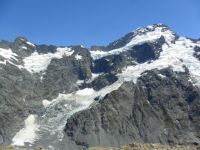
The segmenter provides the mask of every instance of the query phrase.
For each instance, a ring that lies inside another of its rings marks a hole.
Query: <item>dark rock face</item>
[[[73,86],[76,82],[78,80],[85,80],[90,78],[91,76],[91,68],[92,62],[88,52],[88,50],[84,57],[84,54],[83,57],[81,61],[78,61],[74,59],[74,56],[70,57],[64,57],[61,59],[53,59],[49,65],[41,83],[40,84],[39,88],[43,91],[42,96],[43,97],[49,99],[49,98],[57,96],[61,91],[69,93],[73,91],[78,88]],[[73,54],[76,55],[77,53]],[[84,53],[83,50],[82,53]]]
[[[143,63],[147,61],[155,60],[156,59],[160,56],[160,52],[162,52],[162,46],[165,42],[165,41],[164,37],[160,37],[156,42],[146,43],[139,45],[134,46],[129,48],[128,50],[117,55],[114,55],[106,56],[100,59],[95,60],[94,63],[93,69],[92,71],[96,73],[105,72],[103,73],[116,72],[121,72],[121,69],[129,65],[135,65],[135,62],[139,63]]]
[[[14,53],[18,54],[20,57],[26,57],[31,55],[36,49],[37,48],[26,43],[29,41],[25,38],[23,37],[17,37],[13,43],[10,43],[10,47]]]
[[[93,72],[98,73],[105,72],[103,73],[115,72],[119,72],[123,67],[127,65],[128,61],[127,63],[127,57],[122,54],[118,55],[113,55],[104,57],[100,59],[98,59],[94,61]]]
[[[194,56],[198,58],[200,61],[200,47],[197,47],[196,45],[195,50]]]
[[[37,112],[40,107],[36,107],[40,105],[35,105],[35,108],[30,104],[34,102],[28,99],[27,99],[25,104],[25,102],[26,96],[30,95],[34,95],[32,91],[34,87],[32,83],[34,82],[34,78],[32,78],[30,74],[26,71],[20,71],[19,69],[12,65],[9,64],[5,66],[1,66],[0,77],[0,108],[0,134],[4,145],[5,144],[9,144],[10,140],[10,137],[13,137],[18,130],[20,129],[27,114],[31,111]]]
[[[153,43],[145,43],[141,45],[138,45],[134,46],[132,51],[130,51],[131,56],[136,58],[136,61],[140,63],[143,63],[150,60],[154,60],[158,58],[160,54],[160,53],[162,50],[162,46],[165,42],[165,41],[164,37],[161,37],[160,39]]]
[[[51,45],[38,45],[40,46],[36,46],[38,47],[36,48],[38,53],[40,54],[41,53],[45,54],[46,53],[55,53],[56,52],[56,48],[58,47]]]
[[[133,32],[127,34],[126,35],[118,40],[115,41],[109,44],[106,48],[106,49],[110,50],[122,47],[126,45],[128,43],[129,43],[132,38],[133,38],[134,34]]]
[[[101,89],[106,86],[110,85],[117,81],[119,79],[113,74],[104,74],[106,75],[102,75],[98,77],[98,78],[93,81],[92,80],[91,87],[93,87],[93,89],[97,91]]]
[[[166,144],[175,143],[184,144],[188,143],[191,144],[195,142],[200,143],[199,134],[199,115],[197,110],[200,106],[199,90],[190,83],[186,74],[177,74],[168,69],[160,71],[165,77],[163,78],[159,76],[157,70],[149,72],[141,77],[136,84],[129,82],[125,83],[117,90],[109,94],[96,105],[89,109],[76,114],[68,120],[65,129],[66,134],[64,143],[71,143],[75,142],[75,145],[79,145],[80,147],[101,146],[118,146],[133,142],[148,143],[161,143]],[[76,146],[74,149],[78,149]]]
[[[94,45],[93,46],[92,45],[90,49],[95,51],[96,50],[100,50],[105,51],[109,50],[104,46],[100,46]]]
[[[155,24],[151,26],[153,27],[151,28],[148,27],[144,28],[138,28],[136,31],[132,32],[131,32],[127,34],[121,38],[115,41],[110,43],[106,48],[108,50],[110,50],[122,47],[124,46],[132,40],[132,38],[136,37],[134,36],[145,34],[150,31],[156,31],[154,30],[158,27],[162,27],[163,32],[165,30],[169,30],[169,27],[163,24]]]

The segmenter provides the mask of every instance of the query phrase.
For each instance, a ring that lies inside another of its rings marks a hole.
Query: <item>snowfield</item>
[[[62,48],[57,48],[57,52],[53,53],[42,54],[38,54],[38,52],[35,52],[30,55],[32,56],[26,57],[23,59],[24,63],[24,68],[28,70],[29,72],[34,73],[38,73],[42,71],[45,71],[53,58],[61,59],[64,56],[71,56],[74,52],[71,48],[66,47]]]
[[[163,27],[158,27],[154,29],[156,30],[152,30],[147,32],[147,29],[139,28],[136,32],[132,39],[131,39],[129,43],[128,43],[123,47],[116,49],[114,49],[110,51],[103,51],[99,50],[91,51],[90,50],[91,56],[94,60],[99,59],[106,56],[112,55],[116,55],[128,50],[130,50],[130,48],[136,45],[140,45],[147,42],[153,42],[160,38],[162,36],[164,37],[167,42],[171,42],[175,37],[174,38],[174,33],[168,29],[163,31]],[[139,32],[145,32],[141,34],[136,34]],[[149,27],[150,29],[150,26]]]
[[[140,77],[142,73],[148,70],[157,69],[163,69],[169,67],[171,67],[174,71],[179,72],[185,72],[185,70],[184,66],[188,68],[190,73],[191,78],[194,84],[200,86],[200,63],[198,59],[193,55],[194,53],[194,46],[200,46],[196,44],[190,40],[183,37],[181,37],[177,40],[176,40],[175,44],[171,43],[168,43],[164,44],[162,48],[163,50],[160,55],[160,57],[156,60],[155,60],[150,63],[144,62],[146,63],[139,64],[135,66],[129,66],[125,68],[122,74],[119,74],[119,76],[122,76],[125,80],[130,81],[136,82],[138,77]]]
[[[15,53],[11,51],[13,50],[9,49],[0,48],[0,56],[4,58],[3,62],[0,58],[0,63],[2,64],[6,64],[6,62],[8,62],[12,64],[12,62],[13,60],[18,61],[17,57],[19,56]]]
[[[86,96],[91,95],[95,92],[94,91],[92,88],[85,88],[85,89],[77,91],[76,94],[80,96]]]
[[[16,62],[20,61],[18,59],[18,55],[15,53],[11,51],[13,50],[9,49],[0,48],[0,64],[6,65],[8,63],[13,65],[14,66],[18,67],[20,69],[25,68],[21,65],[17,65]]]
[[[13,141],[12,145],[20,146],[24,146],[26,142],[27,143],[31,144],[38,138],[38,134],[37,136],[36,131],[39,131],[39,126],[36,121],[37,116],[35,115],[29,115],[27,119],[25,120],[25,124],[24,128],[23,128],[13,137],[12,141]]]
[[[122,74],[118,74],[122,81],[131,81],[136,82],[143,72],[154,69],[163,69],[169,67],[171,67],[174,71],[179,72],[184,72],[185,70],[184,66],[185,66],[189,69],[192,81],[197,85],[200,86],[200,63],[198,59],[193,55],[194,53],[194,47],[196,46],[200,46],[199,42],[195,43],[189,39],[182,37],[178,38],[175,43],[173,43],[175,39],[175,33],[168,29],[163,30],[163,27],[158,27],[153,30],[153,26],[149,26],[146,28],[139,28],[136,30],[136,34],[137,35],[133,36],[132,40],[123,47],[109,51],[101,51],[99,50],[95,51],[91,51],[91,55],[94,60],[99,59],[106,56],[120,54],[121,52],[129,50],[133,46],[142,44],[146,42],[153,42],[160,38],[162,36],[164,37],[166,42],[162,47],[162,51],[159,58],[158,59],[151,62],[147,62],[133,66],[129,66],[123,70]]]

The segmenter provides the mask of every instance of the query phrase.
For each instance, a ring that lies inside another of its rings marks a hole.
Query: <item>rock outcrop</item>
[[[200,107],[200,92],[198,88],[192,85],[192,83],[188,81],[188,74],[175,73],[169,69],[159,71],[154,70],[147,72],[139,78],[136,84],[129,82],[124,83],[119,89],[107,95],[94,106],[86,110],[73,115],[67,122],[65,129],[66,135],[65,139],[74,141],[78,145],[85,147],[97,146],[119,146],[124,145],[132,141],[142,143],[182,144],[196,144],[200,143],[199,134],[199,119],[198,112],[196,109]],[[162,74],[164,77],[158,75]]]

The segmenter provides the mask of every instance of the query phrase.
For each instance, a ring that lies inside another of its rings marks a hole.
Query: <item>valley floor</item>
[[[127,145],[129,146],[124,146],[120,148],[116,148],[112,147],[108,148],[98,147],[89,148],[88,150],[200,150],[200,146],[192,146],[176,145],[170,145],[154,144],[143,144],[136,143],[132,144]],[[7,147],[1,147],[0,145],[0,150],[46,150],[45,148],[41,147],[37,147],[33,149],[16,148],[12,147],[13,146]],[[56,150],[55,148],[54,150]]]
[[[200,146],[196,147],[198,146],[188,146],[176,145],[172,146],[168,145],[154,144],[130,144],[127,146],[125,146],[121,148],[102,148],[98,147],[94,148],[90,148],[89,150],[200,150]]]

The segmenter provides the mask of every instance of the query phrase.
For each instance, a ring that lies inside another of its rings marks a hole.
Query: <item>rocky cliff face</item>
[[[156,24],[145,28],[140,28],[111,43],[107,46],[94,46],[90,49],[79,46],[60,47],[49,45],[39,45],[33,44],[25,38],[21,37],[17,38],[14,42],[0,41],[0,48],[0,128],[0,145],[7,145],[11,144],[16,146],[30,148],[40,145],[46,148],[54,148],[58,150],[68,149],[73,150],[99,146],[119,146],[128,144],[134,142],[144,143],[181,144],[196,144],[200,143],[199,122],[200,93],[199,89],[200,83],[199,41],[178,36],[166,26],[162,24]]]
[[[74,91],[78,89],[78,84],[75,83],[79,80],[88,80],[91,76],[91,72],[92,60],[89,51],[86,49],[81,47],[59,48],[54,46],[38,45],[34,45],[29,42],[24,38],[19,37],[12,43],[6,42],[4,41],[0,43],[0,54],[1,58],[0,65],[1,70],[0,75],[1,100],[0,119],[1,120],[0,125],[1,126],[0,133],[0,142],[4,144],[9,144],[12,139],[17,132],[24,126],[24,120],[31,114],[43,115],[45,112],[44,105],[43,107],[44,100],[50,101],[59,96],[60,93],[69,93]],[[65,52],[71,53],[69,54],[65,53]]]
[[[74,141],[77,145],[86,146],[98,146],[107,147],[112,146],[116,147],[130,143],[133,141],[140,143],[155,143],[170,144],[174,143],[183,144],[194,144],[200,142],[198,135],[199,125],[196,121],[200,119],[199,116],[194,109],[199,108],[200,100],[199,93],[199,89],[193,86],[192,83],[188,82],[189,77],[185,74],[175,73],[169,69],[165,69],[160,71],[156,70],[153,70],[140,77],[135,84],[131,82],[126,82],[118,89],[108,94],[95,105],[91,107],[91,108],[76,114],[68,120],[65,129],[66,135],[65,140]],[[72,142],[63,142],[67,144]],[[162,73],[162,76],[158,75]]]

